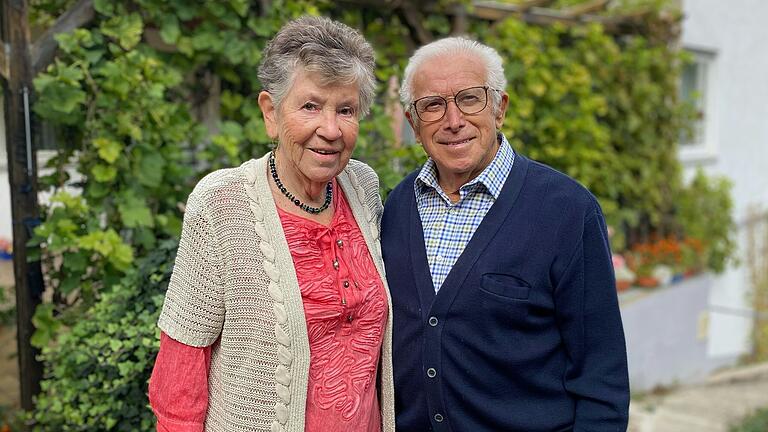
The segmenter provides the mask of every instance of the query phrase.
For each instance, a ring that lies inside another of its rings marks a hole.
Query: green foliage
[[[752,331],[752,351],[746,360],[752,362],[768,362],[768,213],[760,212],[759,207],[748,210],[748,219],[746,236],[748,240],[745,263],[748,271],[751,288],[749,300],[755,315]]]
[[[691,182],[677,198],[677,220],[686,237],[699,239],[703,242],[706,253],[706,264],[709,269],[719,272],[724,270],[735,250],[735,244],[733,238],[732,200],[730,194],[731,184],[727,179],[709,177],[700,169]]]
[[[154,416],[146,402],[147,384],[159,345],[156,323],[170,276],[177,242],[166,239],[145,257],[138,260],[123,279],[86,311],[67,332],[59,332],[53,344],[43,349],[42,358],[45,364],[44,378],[41,384],[41,392],[36,401],[36,410],[28,416],[32,431],[150,431],[154,429]]]
[[[334,2],[302,0],[192,2],[181,0],[94,1],[96,17],[89,27],[58,35],[59,49],[57,60],[36,78],[36,113],[59,132],[59,152],[49,163],[52,174],[41,179],[41,187],[52,195],[43,223],[34,234],[54,298],[37,309],[35,344],[43,349],[47,375],[34,419],[38,430],[151,430],[152,417],[143,391],[156,346],[155,320],[170,263],[168,252],[180,233],[183,203],[198,178],[215,168],[234,166],[265,153],[270,145],[256,100],[261,87],[255,74],[265,42],[288,20],[303,14],[325,14],[361,29],[376,50],[378,93],[369,117],[362,120],[354,157],[368,162],[379,174],[384,195],[427,158],[420,146],[396,143],[400,118],[395,85],[415,44],[410,30],[395,10],[370,6],[337,6]],[[728,219],[722,218],[721,232],[695,218],[716,211],[728,215],[727,188],[719,183],[696,183],[687,190],[681,186],[675,147],[688,112],[676,99],[676,82],[681,58],[668,45],[638,36],[615,38],[596,25],[569,28],[529,26],[512,18],[490,26],[479,20],[468,23],[478,38],[496,47],[505,60],[510,104],[503,130],[518,151],[549,164],[577,178],[597,195],[617,236],[671,231],[714,236],[709,266],[719,270],[731,252]],[[32,15],[42,30],[75,1],[71,0],[34,0]],[[455,6],[452,1],[440,0],[422,24],[438,38],[451,32],[451,20],[441,12]]]
[[[675,98],[680,58],[665,45],[654,46],[641,37],[628,37],[618,40],[608,35],[597,25],[575,28],[530,26],[512,18],[496,25],[487,36],[488,42],[497,48],[505,60],[510,102],[503,130],[515,148],[576,178],[598,196],[610,224],[623,230],[665,231],[670,228],[665,224],[673,209],[676,195],[679,191],[680,166],[676,154],[680,128],[686,123],[688,111]]]
[[[8,294],[6,294],[14,288],[5,286],[0,286],[0,327],[10,325],[15,322],[16,316],[16,312],[15,303],[9,301]]]
[[[728,432],[763,432],[768,430],[768,407],[755,412],[740,423],[730,428]]]

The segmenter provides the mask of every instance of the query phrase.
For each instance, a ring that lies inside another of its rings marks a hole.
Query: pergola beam
[[[43,287],[40,260],[28,260],[28,243],[39,220],[39,207],[37,197],[37,172],[34,142],[32,135],[36,129],[34,113],[30,110],[34,102],[33,76],[29,50],[30,33],[28,23],[28,6],[26,0],[3,0],[2,5],[2,35],[7,72],[3,81],[3,94],[8,171],[11,194],[11,212],[13,223],[13,257],[16,300],[17,342],[20,385],[21,407],[27,411],[34,407],[33,397],[39,392],[42,373],[42,364],[37,358],[39,351],[31,345],[31,337],[34,330],[32,319],[36,306],[40,303]]]
[[[492,21],[498,21],[513,15],[527,23],[538,25],[551,25],[557,23],[568,25],[575,25],[589,23],[598,23],[603,25],[609,33],[633,26],[639,22],[641,18],[650,13],[652,10],[639,10],[632,13],[621,15],[599,15],[595,13],[606,10],[609,0],[594,0],[563,9],[554,9],[546,7],[551,2],[547,1],[533,0],[517,4],[511,4],[495,1],[477,0],[472,2],[471,14],[475,17]]]
[[[48,29],[32,44],[31,51],[31,58],[33,66],[34,74],[39,73],[53,61],[58,44],[55,39],[56,34],[69,32],[75,29],[83,26],[95,18],[95,10],[93,4],[93,0],[80,0],[57,19],[55,23]]]
[[[8,60],[10,47],[2,41],[0,41],[0,76],[5,80],[9,80],[9,64]]]
[[[563,9],[562,12],[565,16],[576,17],[583,15],[597,12],[601,11],[605,9],[610,0],[592,0]]]

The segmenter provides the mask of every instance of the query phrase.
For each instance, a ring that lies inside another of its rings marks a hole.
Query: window
[[[713,90],[715,66],[715,57],[714,53],[700,50],[686,49],[691,55],[691,59],[683,68],[681,72],[680,93],[680,99],[689,103],[695,111],[695,119],[689,132],[681,134],[681,155],[683,159],[698,159],[715,157],[717,149],[715,145],[716,133],[716,126],[712,108],[714,96]]]

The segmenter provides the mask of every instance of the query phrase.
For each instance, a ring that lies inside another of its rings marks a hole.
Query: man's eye
[[[459,99],[459,103],[466,104],[473,104],[479,102],[480,98],[475,95],[462,95]]]
[[[433,101],[428,101],[424,103],[422,107],[424,111],[438,111],[442,109],[445,103],[441,100],[435,100]]]

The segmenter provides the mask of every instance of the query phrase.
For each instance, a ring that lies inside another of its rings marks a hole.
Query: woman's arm
[[[161,335],[160,348],[149,384],[149,396],[150,404],[158,420],[157,425],[157,432],[203,432],[208,405],[208,374],[210,369],[211,347],[193,347],[174,340],[163,332]]]

